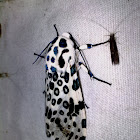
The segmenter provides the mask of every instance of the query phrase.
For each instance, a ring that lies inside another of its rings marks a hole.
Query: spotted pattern
[[[49,61],[49,56],[47,56],[47,61]]]
[[[47,137],[51,137],[51,135],[49,131],[46,131],[46,133]]]
[[[49,129],[50,127],[48,126],[50,125],[46,123],[46,128]]]
[[[78,139],[78,136],[76,134],[75,139]]]
[[[48,112],[48,105],[46,108],[45,116],[47,116]]]
[[[56,109],[53,113],[53,115],[56,115],[57,114],[57,110]]]
[[[52,78],[52,73],[48,73],[48,77],[51,78]]]
[[[65,61],[63,57],[64,52],[65,53],[68,53],[70,51],[68,49],[64,49],[61,54],[58,61],[60,63],[58,63],[61,69],[62,68],[65,66]]]
[[[53,63],[55,62],[55,58],[53,56],[51,59],[52,64]]]
[[[78,77],[75,81],[74,79],[73,82],[72,89],[76,91],[76,89],[77,91],[80,86]]]
[[[67,84],[69,81],[69,74],[70,73],[66,72],[65,73],[64,79]]]
[[[76,72],[76,68],[74,63],[70,69],[71,69],[71,76],[73,76]]]
[[[69,107],[69,103],[66,101],[63,102],[63,107],[66,109],[70,108]]]
[[[69,90],[68,86],[66,84],[63,88],[64,93],[67,94],[68,94]]]
[[[50,119],[52,115],[52,110],[50,109],[48,113],[48,119]]]
[[[50,81],[50,84],[49,85],[51,90],[55,89],[54,88],[54,83]]]
[[[64,121],[64,123],[67,123],[67,118],[65,118]]]
[[[53,75],[53,81],[57,81],[58,77],[58,75],[56,71]]]
[[[75,126],[76,128],[76,124],[77,125],[75,121],[73,123],[74,128]]]
[[[46,122],[46,136],[54,140],[85,140],[86,136],[86,122],[85,109],[85,105],[80,87],[80,83],[78,78],[74,55],[69,47],[68,38],[57,36],[51,43],[50,47],[49,47],[47,52],[45,70],[46,68],[46,77],[45,79],[46,89],[44,93],[46,97],[46,108],[45,112]],[[75,49],[75,43],[72,44],[74,44],[73,49]],[[70,64],[70,68],[68,64],[68,62]]]
[[[57,86],[62,86],[63,83],[62,80],[58,80],[57,84],[59,85]]]
[[[81,136],[79,140],[85,140],[86,138],[87,137],[83,136],[82,137]]]
[[[49,121],[54,122],[55,118],[51,118],[51,120]]]
[[[51,96],[50,92],[47,96],[47,101],[50,101],[51,100]]]
[[[48,69],[48,67],[46,63],[46,72]]]
[[[64,111],[62,110],[60,110],[59,114],[62,115],[64,115]]]
[[[62,98],[59,98],[57,102],[58,106],[62,101]]]
[[[59,54],[58,53],[58,47],[54,47],[54,51],[53,49],[55,55]]]
[[[86,119],[83,119],[82,122],[82,128],[86,128]]]
[[[51,69],[52,72],[56,72],[56,68],[52,66]]]
[[[52,99],[52,105],[54,106],[56,102],[56,99]]]
[[[60,38],[59,46],[63,48],[67,47],[67,43],[65,39],[63,37],[61,40]]]
[[[54,89],[54,93],[57,97],[59,94],[59,89],[57,88]]]

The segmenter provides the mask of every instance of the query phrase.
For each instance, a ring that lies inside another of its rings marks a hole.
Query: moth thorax
[[[61,35],[68,38],[70,38],[71,35],[68,33],[66,32]]]

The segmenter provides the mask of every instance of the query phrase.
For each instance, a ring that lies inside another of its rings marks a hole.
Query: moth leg
[[[45,57],[41,55],[34,53],[34,55],[38,55],[37,56],[45,59]]]
[[[91,79],[95,79],[101,82],[105,83],[109,85],[111,85],[111,83],[109,83],[94,76],[92,72],[81,62],[79,62],[79,70],[81,68],[87,73],[88,73]]]
[[[79,66],[78,71],[81,67],[86,73],[88,73],[91,79],[92,78],[94,77],[91,71],[81,62],[79,62]]]
[[[97,46],[110,42],[109,40],[106,41],[101,43],[95,44],[88,44],[82,45],[78,48],[81,50],[90,49],[93,47]]]

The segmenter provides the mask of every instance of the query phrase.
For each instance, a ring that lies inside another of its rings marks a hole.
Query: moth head
[[[61,35],[67,38],[71,38],[71,34],[66,32]]]

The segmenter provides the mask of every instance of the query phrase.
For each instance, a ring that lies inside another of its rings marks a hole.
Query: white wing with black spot
[[[49,48],[45,59],[46,59],[46,91],[45,89],[46,95],[46,110],[45,114],[46,118],[46,132],[48,139],[55,140],[85,140],[86,136],[86,117],[85,106],[82,93],[81,91],[80,82],[77,72],[77,68],[75,63],[76,55],[73,41],[69,38],[71,36],[67,33],[62,35],[64,36],[59,36],[54,42],[53,40],[53,45]]]

